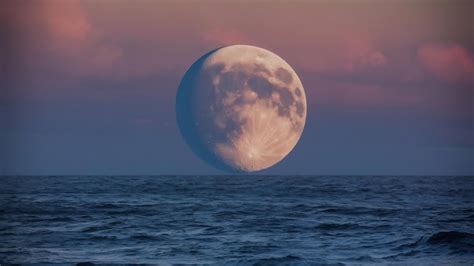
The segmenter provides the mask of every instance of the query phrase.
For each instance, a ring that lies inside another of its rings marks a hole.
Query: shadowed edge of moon
[[[200,158],[206,162],[219,169],[224,171],[238,173],[239,171],[227,165],[218,157],[212,152],[208,148],[197,133],[194,116],[192,108],[192,100],[195,87],[193,86],[200,71],[207,58],[215,52],[224,47],[220,47],[209,52],[202,56],[194,63],[191,66],[186,72],[179,86],[176,98],[176,112],[177,120],[181,135],[194,153]]]

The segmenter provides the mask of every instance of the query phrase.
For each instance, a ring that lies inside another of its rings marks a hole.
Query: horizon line
[[[1,174],[0,178],[5,177],[112,177],[110,176],[119,177],[474,177],[474,174],[456,174],[452,175],[440,174],[355,174],[349,175],[351,174],[209,174],[211,175],[203,174],[76,174],[9,174],[5,175]]]

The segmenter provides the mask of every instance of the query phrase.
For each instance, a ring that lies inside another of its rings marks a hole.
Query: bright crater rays
[[[282,58],[271,52],[261,48],[243,45],[234,45],[215,50],[199,59],[187,72],[181,83],[177,99],[177,109],[178,121],[183,136],[192,149],[203,159],[218,167],[247,172],[257,171],[270,167],[283,159],[294,147],[302,134],[306,117],[306,99],[303,87],[296,73]]]

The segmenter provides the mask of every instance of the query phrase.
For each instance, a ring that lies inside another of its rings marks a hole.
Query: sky
[[[180,80],[191,64],[205,53],[219,47],[235,44],[255,45],[270,50],[284,58],[298,74],[304,86],[308,103],[308,115],[304,132],[299,142],[286,159],[259,174],[370,175],[474,175],[474,34],[472,12],[474,5],[472,1],[440,0],[366,0],[230,1],[204,0],[196,1],[172,0],[62,1],[58,0],[16,1],[5,0],[0,5],[0,175],[95,175],[226,174],[200,160],[183,141],[176,123],[175,99]]]

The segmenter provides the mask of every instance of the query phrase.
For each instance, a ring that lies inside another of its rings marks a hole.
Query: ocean
[[[302,265],[389,264],[474,265],[474,177],[362,176],[34,176],[0,176],[0,263],[129,263],[152,264]]]

